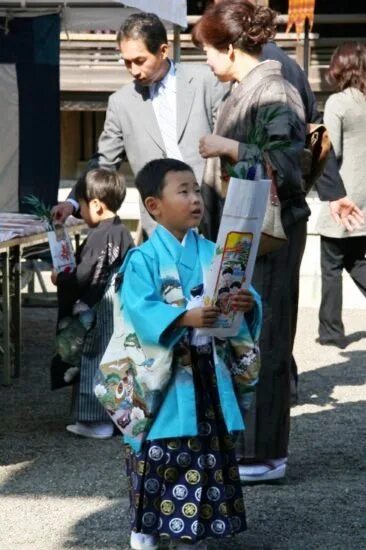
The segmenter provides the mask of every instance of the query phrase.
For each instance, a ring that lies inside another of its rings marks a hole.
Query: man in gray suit
[[[110,96],[104,127],[98,143],[98,152],[88,164],[87,170],[100,166],[117,169],[123,160],[127,158],[135,175],[148,161],[169,156],[184,161],[193,168],[198,182],[202,179],[204,160],[200,155],[198,148],[199,140],[202,136],[212,132],[216,109],[225,89],[217,81],[207,66],[196,64],[175,65],[168,57],[168,41],[165,27],[156,15],[142,12],[131,15],[123,24],[117,35],[117,40],[126,68],[134,80]],[[61,222],[79,206],[71,193],[67,200],[54,207],[54,217]],[[142,207],[142,223],[145,230],[149,232],[153,226],[152,220]]]

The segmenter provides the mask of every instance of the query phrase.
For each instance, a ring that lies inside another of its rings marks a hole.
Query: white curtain
[[[187,28],[187,4],[186,0],[116,0],[122,2],[123,4],[148,12],[152,12],[159,16],[162,19],[171,22],[184,28]]]

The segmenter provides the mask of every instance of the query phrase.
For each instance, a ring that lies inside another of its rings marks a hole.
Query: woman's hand
[[[212,327],[214,324],[220,312],[219,308],[212,306],[206,306],[204,307],[199,307],[189,310],[180,317],[177,322],[176,327],[182,327],[203,328]]]
[[[203,158],[218,157],[224,156],[230,158],[234,162],[238,162],[238,156],[239,142],[234,140],[213,134],[204,136],[200,139],[199,144],[199,153]]]
[[[249,290],[245,289],[241,289],[234,295],[230,296],[231,308],[234,311],[245,313],[251,311],[254,306],[254,299],[252,294]]]

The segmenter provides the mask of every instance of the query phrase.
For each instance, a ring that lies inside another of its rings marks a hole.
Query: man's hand
[[[234,311],[239,311],[243,313],[247,313],[253,308],[254,304],[254,299],[252,294],[249,290],[245,289],[241,289],[234,295],[230,297],[230,301],[231,305],[230,309]]]
[[[208,306],[206,307],[200,307],[189,310],[180,317],[177,322],[176,326],[179,327],[206,328],[212,327],[214,324],[220,312],[219,308],[212,306]]]
[[[331,214],[334,220],[338,225],[342,225],[347,231],[351,232],[361,227],[365,222],[364,216],[362,212],[358,206],[346,196],[342,198],[335,201],[331,201],[329,204]]]
[[[199,144],[199,152],[202,157],[206,158],[224,156],[229,158],[236,163],[238,159],[238,154],[239,144],[237,141],[217,135],[211,134],[205,136],[200,139]]]
[[[73,213],[74,209],[72,203],[68,201],[63,201],[65,202],[61,202],[52,208],[52,216],[55,222],[57,222],[61,224],[64,223],[67,218]]]

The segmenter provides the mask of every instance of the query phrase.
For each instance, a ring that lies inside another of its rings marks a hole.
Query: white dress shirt
[[[179,160],[183,160],[177,141],[177,108],[176,85],[176,73],[174,63],[170,61],[170,69],[162,80],[150,86],[150,96],[153,108],[163,140],[166,152],[168,158],[173,158]]]

